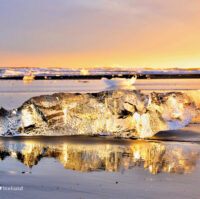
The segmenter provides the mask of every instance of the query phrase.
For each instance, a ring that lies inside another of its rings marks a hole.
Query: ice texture
[[[0,135],[5,136],[17,136],[21,135],[26,136],[47,136],[70,135],[107,135],[115,137],[131,138],[132,137],[142,138],[151,137],[160,131],[169,130],[175,130],[186,126],[192,118],[196,117],[199,113],[198,107],[197,107],[192,98],[183,92],[178,92],[158,93],[154,92],[147,94],[137,91],[119,90],[117,91],[105,91],[97,93],[87,93],[83,94],[79,93],[56,93],[52,95],[46,95],[34,97],[25,102],[21,107],[11,110],[5,110],[4,108],[0,108]]]

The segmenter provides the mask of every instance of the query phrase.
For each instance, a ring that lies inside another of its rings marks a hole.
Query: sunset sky
[[[91,0],[0,0],[0,67],[5,67],[9,66],[18,67],[62,67],[73,68],[96,67],[160,67],[195,67],[200,68],[200,0]]]

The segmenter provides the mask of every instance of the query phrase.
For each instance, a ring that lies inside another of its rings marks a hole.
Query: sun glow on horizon
[[[21,0],[17,4],[12,1],[2,0],[0,8],[0,25],[1,29],[0,42],[0,67],[27,67],[80,68],[200,68],[200,22],[200,2],[195,0],[178,0],[174,1],[144,0],[104,0],[100,1],[88,0],[83,1],[61,0],[54,1],[44,0],[43,1],[37,0],[31,1]]]
[[[28,55],[12,55],[0,56],[1,64],[0,62],[0,67],[22,67],[45,68],[67,68],[76,69],[80,68],[84,69],[101,68],[155,68],[189,68],[200,68],[200,61],[197,56],[185,57],[187,56],[177,56],[173,55],[167,57],[161,56],[145,56],[137,57],[130,55],[121,56],[117,54],[109,55],[94,55],[92,52],[91,54],[71,55],[45,55],[44,56],[40,55],[36,56]]]

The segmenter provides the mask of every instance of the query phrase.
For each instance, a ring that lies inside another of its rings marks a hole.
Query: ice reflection
[[[199,144],[171,142],[156,142],[140,140],[125,141],[121,140],[114,140],[114,141],[98,138],[85,138],[82,140],[74,138],[59,138],[59,141],[55,141],[51,137],[50,142],[44,142],[39,139],[32,140],[28,139],[22,141],[20,140],[1,140],[0,155],[0,159],[3,160],[9,156],[17,159],[29,167],[32,167],[38,164],[42,158],[54,158],[60,161],[64,168],[84,172],[97,171],[120,172],[124,172],[125,170],[137,168],[143,168],[153,174],[157,174],[163,172],[179,174],[187,174],[192,172],[196,166],[200,156],[200,149]]]

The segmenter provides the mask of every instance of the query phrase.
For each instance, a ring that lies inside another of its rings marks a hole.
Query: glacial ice
[[[105,91],[97,93],[88,93],[84,94],[78,93],[56,93],[52,95],[46,95],[34,97],[23,103],[21,107],[11,110],[6,110],[1,107],[0,110],[0,135],[5,136],[47,136],[70,135],[107,135],[117,137],[129,138],[133,137],[142,138],[151,137],[160,131],[169,130],[173,130],[181,128],[187,125],[191,119],[195,117],[199,114],[199,110],[192,97],[183,92],[176,92],[160,93],[154,92],[147,94],[145,94],[140,91],[116,90],[118,91]]]

